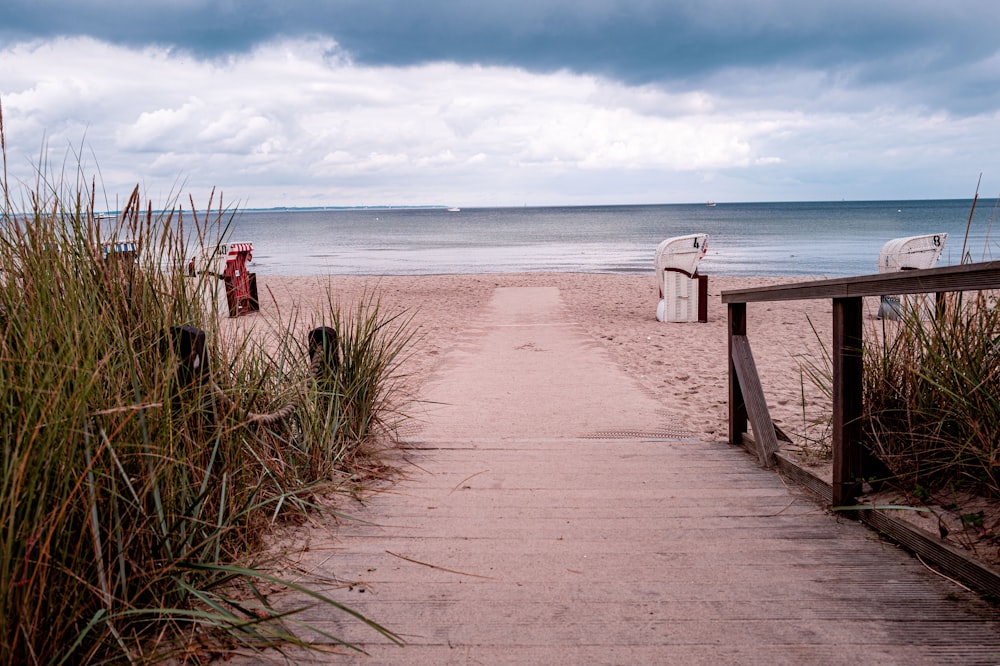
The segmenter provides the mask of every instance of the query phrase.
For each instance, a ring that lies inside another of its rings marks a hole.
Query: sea
[[[252,266],[257,273],[280,275],[420,275],[531,272],[652,273],[656,246],[667,238],[695,233],[708,233],[708,250],[698,269],[701,274],[725,276],[795,276],[834,277],[877,273],[879,250],[890,239],[925,234],[948,234],[938,266],[961,264],[963,255],[973,262],[1000,258],[1000,246],[990,235],[997,202],[980,199],[973,210],[973,200],[927,200],[693,204],[448,209],[444,207],[245,210],[235,212],[226,235],[231,242],[253,242]]]

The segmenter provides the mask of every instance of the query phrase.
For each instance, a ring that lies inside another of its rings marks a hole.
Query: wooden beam
[[[729,424],[729,444],[736,446],[742,445],[742,435],[747,431],[748,419],[746,405],[737,375],[733,358],[733,349],[732,340],[734,336],[746,336],[746,305],[742,303],[731,303],[728,307],[728,323],[729,327],[727,348],[728,352]]]
[[[721,297],[723,303],[776,301],[839,298],[954,291],[969,291],[996,288],[1000,288],[1000,261],[988,262],[919,270],[812,281],[782,285],[723,291]]]
[[[863,388],[862,325],[862,298],[833,299],[833,340],[831,353],[833,368],[832,406],[833,500],[834,507],[848,505],[860,493],[864,470],[861,443],[862,392]]]
[[[956,578],[985,593],[1000,597],[1000,573],[990,566],[978,561],[963,549],[945,541],[936,535],[897,517],[898,511],[878,509],[858,510],[855,515],[864,523],[942,569],[944,574]],[[799,464],[794,459],[779,452],[775,457],[778,469],[794,481],[816,494],[823,504],[829,505],[832,499],[832,490],[830,485]]]
[[[758,446],[758,457],[762,466],[769,467],[773,465],[773,455],[779,448],[775,431],[756,369],[748,339],[745,335],[733,335],[731,341],[731,354],[734,367],[746,405],[746,411],[753,430],[754,439]]]
[[[945,317],[947,310],[947,293],[938,291],[935,295],[935,306],[934,310],[936,319],[940,321]]]
[[[874,529],[884,534],[913,552],[929,560],[943,569],[949,574],[990,595],[1000,596],[1000,574],[989,566],[975,559],[958,547],[948,543],[931,533],[891,515],[890,511],[876,510],[857,511],[857,516],[865,523]]]
[[[699,323],[706,323],[708,320],[708,276],[699,274],[695,276],[698,281],[698,311],[697,315]]]

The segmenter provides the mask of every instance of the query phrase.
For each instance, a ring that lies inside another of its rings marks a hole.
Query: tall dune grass
[[[886,322],[866,336],[864,354],[864,429],[867,445],[901,483],[909,487],[940,488],[950,484],[964,486],[995,497],[1000,495],[1000,311],[989,293],[951,294],[940,317],[922,307],[908,307],[901,322]]]
[[[271,609],[259,588],[277,583],[255,557],[269,523],[288,512],[304,510],[316,488],[380,430],[390,406],[394,372],[408,341],[404,321],[379,309],[377,302],[347,318],[332,303],[328,321],[338,332],[342,369],[320,381],[311,373],[305,348],[289,323],[274,350],[248,342],[223,345],[215,313],[205,309],[197,284],[212,277],[185,278],[184,261],[194,248],[218,242],[226,224],[222,212],[215,216],[218,231],[170,201],[159,213],[134,190],[124,210],[110,222],[95,213],[94,188],[79,178],[67,185],[40,170],[37,184],[20,194],[7,186],[5,165],[0,240],[0,663],[55,664],[158,661],[173,656],[204,656],[235,647],[296,644],[289,618]],[[189,381],[169,330],[183,323],[207,330],[209,368],[199,381]],[[140,250],[135,262],[101,251],[104,240],[133,239]],[[320,594],[303,592],[391,636],[389,632]],[[250,415],[276,411],[289,403],[288,417],[271,422],[255,421]]]
[[[863,338],[863,384],[862,443],[882,469],[870,480],[887,481],[904,490],[925,493],[943,489],[961,489],[995,498],[1000,496],[1000,315],[996,295],[986,292],[950,293],[940,312],[930,306],[934,297],[908,299],[899,320],[880,320],[865,327]],[[829,352],[824,349],[821,359],[804,358],[799,360],[804,376],[828,396],[832,395],[832,373]],[[811,423],[824,431],[824,437],[807,442],[806,450],[825,456],[830,455],[829,415]]]

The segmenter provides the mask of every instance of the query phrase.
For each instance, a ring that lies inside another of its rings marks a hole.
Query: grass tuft
[[[939,317],[924,307],[908,307],[901,322],[885,322],[865,338],[864,425],[867,446],[899,481],[908,487],[940,488],[955,484],[995,497],[1000,495],[1000,396],[996,389],[1000,376],[1000,311],[990,293],[951,294]]]
[[[395,370],[408,341],[404,319],[384,313],[373,300],[348,319],[332,306],[328,318],[339,337],[340,369],[319,378],[312,372],[302,343],[293,339],[293,323],[287,322],[276,348],[224,339],[215,313],[199,295],[214,291],[213,276],[186,277],[185,258],[222,242],[229,219],[225,210],[201,216],[192,203],[190,224],[176,201],[155,209],[135,188],[122,211],[109,218],[95,212],[95,187],[79,174],[69,184],[40,165],[36,183],[19,199],[7,182],[4,154],[3,207],[0,217],[0,626],[0,663],[51,664],[160,661],[171,657],[204,658],[236,647],[298,644],[287,615],[270,608],[258,584],[299,586],[273,578],[255,557],[271,521],[290,512],[307,510],[317,487],[388,426]],[[208,366],[192,381],[168,331],[180,324],[206,330]],[[395,639],[390,632],[326,597],[304,590],[307,594]],[[103,252],[106,241],[135,241],[136,255]],[[267,423],[252,416],[280,409],[289,404],[285,418]]]

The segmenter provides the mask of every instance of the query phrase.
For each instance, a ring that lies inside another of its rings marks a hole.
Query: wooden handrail
[[[722,302],[726,304],[831,298],[843,298],[903,294],[977,290],[1000,287],[1000,260],[980,263],[930,269],[912,270],[892,273],[828,279],[744,289],[722,291]]]
[[[833,506],[848,506],[860,492],[862,480],[867,476],[866,459],[861,443],[861,421],[863,410],[862,297],[903,294],[938,293],[940,305],[943,293],[1000,288],[1000,261],[957,266],[813,281],[746,289],[728,290],[721,293],[722,302],[728,305],[729,329],[729,441],[733,444],[741,444],[749,422],[763,431],[765,440],[770,441],[773,436],[764,396],[755,372],[751,375],[744,368],[753,366],[746,335],[747,303],[830,298],[833,303],[833,338],[831,346],[832,374],[832,402]],[[762,464],[769,465],[770,459],[764,459]]]

